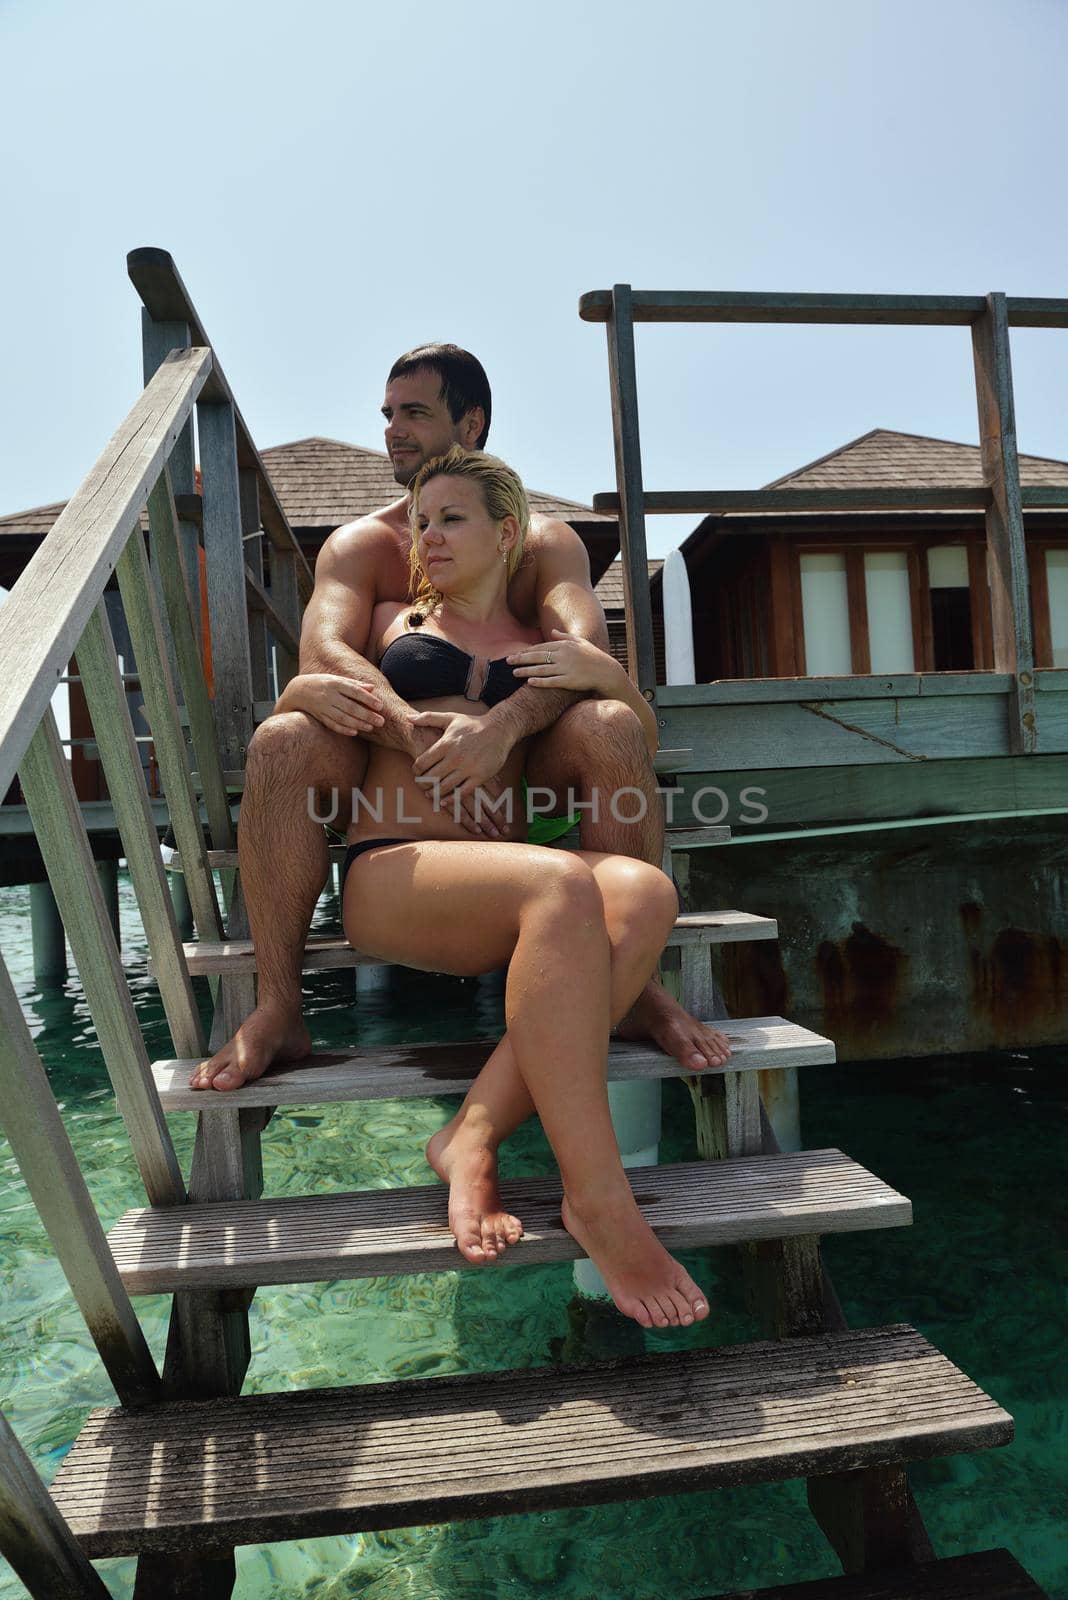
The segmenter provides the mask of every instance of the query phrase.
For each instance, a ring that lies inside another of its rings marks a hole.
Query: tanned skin
[[[193,1087],[230,1091],[277,1061],[300,1061],[311,1049],[301,1017],[301,960],[310,920],[329,869],[325,834],[309,815],[309,787],[329,805],[333,790],[341,802],[334,826],[348,825],[348,796],[362,781],[369,743],[390,746],[412,756],[416,777],[437,785],[441,803],[452,806],[457,790],[471,837],[498,837],[492,818],[474,816],[473,794],[479,786],[491,792],[512,747],[528,738],[527,779],[565,798],[569,788],[582,800],[596,787],[604,796],[626,786],[646,795],[646,816],[641,824],[619,823],[603,807],[599,821],[583,811],[580,837],[583,850],[630,856],[660,866],[663,841],[662,812],[640,718],[626,705],[544,685],[535,679],[480,717],[417,711],[398,697],[366,655],[375,605],[405,600],[409,592],[409,505],[406,493],[380,511],[339,528],[323,545],[301,633],[300,670],[250,744],[239,841],[241,875],[259,970],[258,1005],[231,1040],[193,1075]],[[585,548],[573,529],[559,519],[534,516],[523,562],[507,588],[509,610],[550,640],[554,630],[608,648],[604,613],[593,591]],[[478,406],[454,421],[442,399],[439,373],[428,367],[388,383],[384,399],[385,439],[399,486],[408,485],[424,461],[456,444],[473,449],[485,424]],[[725,1064],[731,1051],[724,1034],[693,1018],[653,978],[616,1031],[624,1037],[651,1037],[689,1072]]]

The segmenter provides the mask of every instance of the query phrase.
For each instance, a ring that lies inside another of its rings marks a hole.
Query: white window
[[[844,553],[800,555],[800,566],[806,669],[808,676],[850,675],[852,671],[847,577]]]
[[[905,552],[866,552],[864,558],[871,673],[911,673],[914,669],[914,656],[908,559]]]
[[[967,550],[962,546],[947,546],[945,547],[930,547],[928,551],[928,564],[929,586],[933,588],[969,588],[969,570]]]
[[[1068,549],[1048,549],[1046,553],[1046,561],[1053,667],[1068,668]]]

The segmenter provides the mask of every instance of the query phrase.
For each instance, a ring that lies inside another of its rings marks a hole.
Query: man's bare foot
[[[598,1269],[618,1310],[644,1327],[689,1326],[708,1317],[709,1307],[697,1285],[662,1245],[636,1207],[629,1189],[622,1187],[605,1201],[585,1202],[581,1208],[564,1197],[561,1214],[564,1225]]]
[[[311,1038],[299,1016],[289,1011],[267,1005],[257,1007],[241,1025],[233,1037],[214,1055],[199,1066],[189,1082],[193,1089],[233,1090],[258,1077],[274,1062],[297,1062],[311,1052]]]
[[[426,1149],[427,1161],[440,1179],[449,1184],[449,1225],[462,1255],[474,1265],[492,1264],[510,1246],[519,1242],[523,1231],[521,1221],[503,1209],[499,1192],[496,1152],[483,1140],[471,1134],[455,1130],[451,1123],[431,1137]]]
[[[726,1035],[717,1029],[694,1018],[655,979],[650,981],[614,1032],[622,1039],[650,1038],[666,1053],[674,1057],[688,1072],[700,1072],[710,1067],[723,1067],[729,1059],[732,1049]]]

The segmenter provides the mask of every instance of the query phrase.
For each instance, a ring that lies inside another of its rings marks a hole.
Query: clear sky
[[[1068,5],[1062,0],[690,0],[535,0],[465,8],[441,3],[104,0],[0,0],[4,375],[0,512],[62,498],[75,487],[136,395],[140,374],[138,302],[124,272],[127,249],[152,243],[174,254],[260,447],[319,433],[379,448],[383,374],[399,351],[430,338],[454,339],[481,355],[495,389],[494,447],[536,487],[583,500],[614,485],[604,329],[578,320],[579,293],[623,280],[645,288],[1068,295],[1065,80],[1068,69]],[[878,425],[974,442],[977,436],[968,331],[714,327],[639,329],[639,378],[647,486],[754,487]],[[1023,331],[1012,336],[1021,449],[1068,459],[1068,333]],[[653,529],[654,554],[682,540],[696,518]]]

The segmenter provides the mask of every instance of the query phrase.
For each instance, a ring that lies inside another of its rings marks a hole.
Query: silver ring
[[[553,664],[553,656],[551,652],[547,652],[546,659],[546,664]]]

